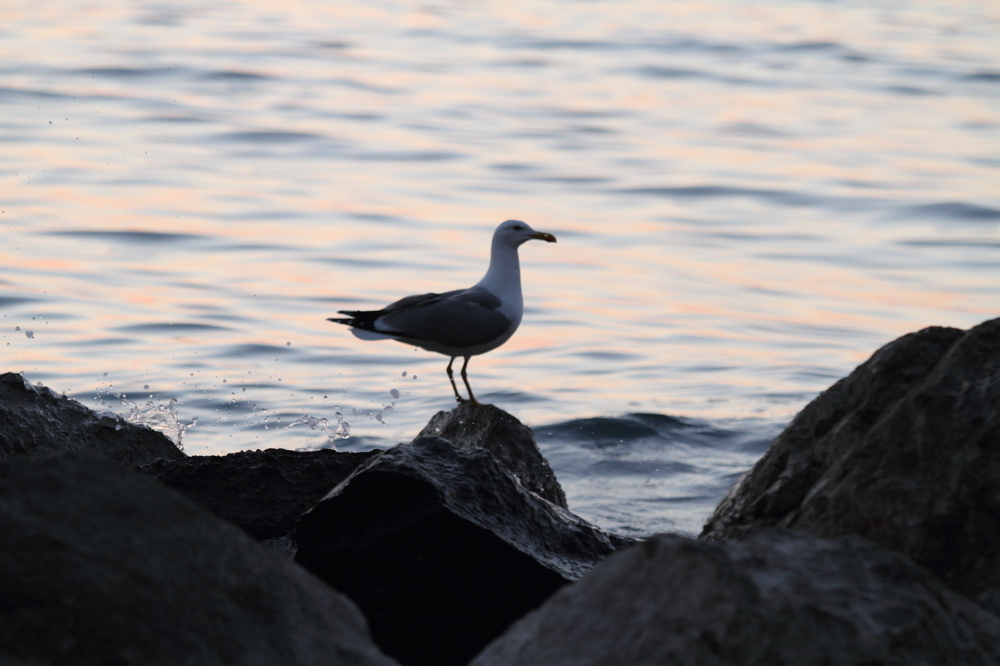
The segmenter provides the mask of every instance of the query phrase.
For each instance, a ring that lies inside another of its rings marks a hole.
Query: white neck
[[[491,248],[491,259],[489,267],[485,275],[476,286],[485,289],[504,300],[515,299],[520,303],[521,297],[521,290],[519,260],[517,248],[505,243],[500,243],[495,238]]]

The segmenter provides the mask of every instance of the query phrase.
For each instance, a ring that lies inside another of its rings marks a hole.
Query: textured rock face
[[[137,466],[150,463],[158,459],[177,459],[185,456],[170,440],[159,432],[118,419],[99,415],[75,401],[58,395],[46,388],[28,385],[22,375],[8,372],[0,375],[0,460],[21,456],[45,454],[66,450],[98,452],[130,466]]]
[[[0,462],[0,663],[99,665],[130,664],[174,666],[180,664],[392,666],[395,662],[381,654],[368,637],[364,619],[352,603],[298,567],[149,478],[130,471],[101,456],[72,452],[50,457],[24,458]]]
[[[310,509],[360,465],[379,452],[353,453],[326,450],[303,452],[273,449],[262,451],[247,451],[221,456],[192,456],[177,460],[159,460],[140,469],[153,475],[162,483],[182,493],[210,512],[241,527],[251,536],[260,541],[288,535],[302,514]]]
[[[702,538],[735,540],[763,527],[787,527],[821,536],[858,534],[906,555],[934,572],[955,589],[973,596],[1000,584],[1000,318],[966,331],[933,327],[901,338],[880,349],[866,362],[807,406],[774,442],[766,455],[728,494],[706,525]]]
[[[411,444],[390,449],[365,464],[299,521],[295,535],[298,545],[297,561],[355,601],[368,618],[375,641],[388,653],[408,665],[446,666],[464,664],[492,638],[567,582],[576,579],[615,550],[635,541],[607,533],[528,491],[484,448],[461,449],[440,438],[420,437]]]
[[[471,666],[608,666],[661,664],[700,666],[770,666],[777,663],[799,666],[933,666],[983,666],[1000,663],[1000,620],[905,558],[855,536],[826,541],[804,534],[762,533],[742,542],[716,544],[667,535],[657,536],[613,556],[574,585],[565,587],[487,647]]]
[[[532,431],[509,414],[491,405],[473,405],[465,402],[449,412],[438,412],[417,436],[436,436],[447,440],[459,448],[482,448],[489,451],[514,474],[525,488],[562,507],[567,508],[566,497],[551,468],[538,449]]]

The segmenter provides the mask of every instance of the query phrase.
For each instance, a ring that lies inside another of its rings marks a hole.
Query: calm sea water
[[[24,1],[8,0],[0,15],[0,366],[105,410],[160,427],[194,455],[273,447],[361,449],[409,441],[434,412],[453,406],[442,357],[391,342],[364,343],[325,319],[340,309],[377,308],[403,295],[469,286],[482,277],[493,227],[511,217],[558,236],[559,244],[526,244],[521,252],[526,315],[513,340],[469,365],[476,394],[533,426],[576,511],[604,526],[631,533],[697,529],[718,499],[798,409],[883,344],[927,324],[969,327],[1000,312],[1000,4],[984,2],[905,1],[509,2]]]

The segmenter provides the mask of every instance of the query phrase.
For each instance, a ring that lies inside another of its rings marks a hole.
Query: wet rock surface
[[[742,542],[713,543],[662,534],[609,558],[580,581],[557,592],[542,607],[518,622],[474,659],[471,666],[609,666],[659,664],[726,666],[793,664],[797,666],[907,666],[924,665],[983,666],[1000,663],[1000,619],[944,585],[937,578],[905,557],[856,536],[826,540],[803,534],[761,532]]]
[[[295,535],[298,546],[296,561],[353,599],[367,616],[375,642],[405,665],[462,665],[515,620],[569,581],[575,580],[614,551],[635,542],[631,539],[614,535],[593,526],[560,507],[526,490],[510,471],[485,448],[459,448],[439,437],[420,437],[411,444],[390,449],[363,465],[299,521]]]
[[[492,405],[474,405],[464,403],[449,412],[438,412],[417,436],[436,436],[447,440],[460,449],[483,448],[491,453],[514,474],[525,488],[562,507],[567,508],[566,497],[551,468],[539,450],[532,431],[509,414]]]
[[[165,485],[182,493],[203,508],[220,517],[239,526],[255,539],[262,541],[288,535],[293,529],[300,516],[310,509],[360,465],[379,452],[354,453],[325,450],[299,452],[277,449],[260,451],[245,451],[222,456],[192,456],[178,460],[160,460],[141,468]]]
[[[0,461],[21,456],[43,455],[59,451],[88,451],[97,452],[131,466],[147,464],[159,459],[175,460],[185,455],[164,435],[149,428],[129,423],[121,418],[99,415],[76,401],[59,395],[47,388],[28,384],[21,374],[9,372],[0,375]]]
[[[96,665],[133,664],[173,666],[182,664],[390,666],[395,663],[376,648],[369,638],[364,619],[352,603],[294,564],[146,476],[130,471],[103,456],[71,452],[0,462],[0,659],[3,663]]]
[[[728,493],[706,525],[702,538],[727,540],[742,538],[756,530],[776,526],[805,531],[819,536],[860,535],[907,555],[961,592],[974,596],[1000,585],[1000,318],[966,331],[933,327],[902,337],[879,350],[871,358],[808,405],[776,440],[762,460]]]

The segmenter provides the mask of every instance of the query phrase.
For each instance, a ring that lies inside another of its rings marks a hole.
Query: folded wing
[[[398,338],[430,341],[456,348],[467,348],[487,344],[505,333],[513,322],[499,311],[501,300],[486,290],[473,288],[438,294],[431,293],[406,297],[378,311],[341,311],[351,319],[330,319],[371,333]]]

